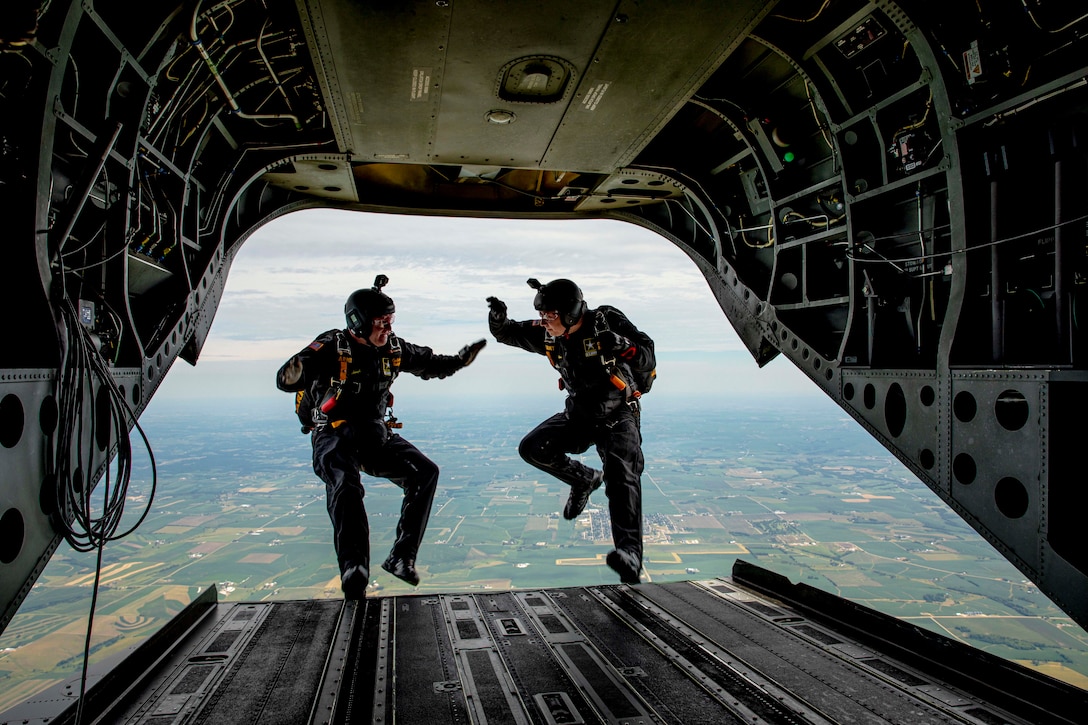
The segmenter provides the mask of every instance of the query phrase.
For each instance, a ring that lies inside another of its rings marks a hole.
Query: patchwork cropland
[[[643,416],[646,462],[643,493],[646,582],[727,576],[738,557],[1084,687],[1088,685],[1088,636],[842,411],[823,400],[755,406],[731,401],[673,401],[648,399]],[[152,510],[137,532],[106,547],[91,640],[91,662],[122,654],[151,634],[208,586],[224,601],[341,597],[323,485],[311,471],[309,443],[284,407],[259,403],[240,417],[193,406],[153,407],[141,421],[154,446],[159,477]],[[521,436],[554,410],[429,407],[422,401],[398,411],[406,436],[438,463],[443,471],[419,565],[423,580],[417,592],[550,587],[615,583],[603,557],[611,547],[605,490],[596,491],[584,515],[572,523],[559,515],[568,489],[521,462],[516,449]],[[0,640],[0,711],[80,671],[95,571],[94,555],[76,554],[63,543]],[[372,596],[412,590],[377,567],[392,541],[400,505],[400,489],[386,481],[365,478],[374,564]],[[128,506],[133,519],[148,501],[148,465],[137,460]]]

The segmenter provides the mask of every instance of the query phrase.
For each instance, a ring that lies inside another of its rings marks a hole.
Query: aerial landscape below
[[[647,401],[643,424],[647,464],[643,479],[646,555],[643,581],[667,582],[727,576],[739,558],[1083,687],[1088,686],[1088,636],[840,409],[818,399],[798,402],[679,401]],[[92,663],[126,651],[154,632],[209,585],[216,585],[220,601],[297,600],[341,597],[323,486],[310,469],[309,444],[285,411],[260,402],[246,413],[247,425],[197,406],[155,406],[140,421],[154,445],[159,481],[152,510],[138,531],[106,548],[92,638]],[[612,546],[604,489],[594,494],[583,516],[570,523],[560,515],[567,487],[537,475],[517,456],[517,443],[540,411],[417,405],[401,412],[405,435],[438,462],[443,472],[418,567],[424,580],[416,590],[378,570],[372,573],[368,596],[615,584],[603,558]],[[0,640],[0,712],[79,672],[95,570],[93,555],[78,555],[62,545]],[[367,479],[367,503],[376,558],[392,542],[401,493],[392,483]],[[130,488],[130,517],[147,502],[146,462]]]

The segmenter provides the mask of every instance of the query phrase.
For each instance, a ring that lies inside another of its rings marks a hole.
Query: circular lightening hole
[[[1029,416],[1029,404],[1023,395],[1018,391],[1010,389],[1002,392],[998,397],[995,404],[995,415],[1002,427],[1010,431],[1020,430],[1027,421]]]
[[[890,387],[886,396],[884,410],[885,422],[892,437],[898,437],[902,433],[905,426],[907,411],[905,395],[901,386],[897,383],[893,383]]]
[[[952,468],[954,477],[962,484],[969,485],[973,483],[977,475],[977,466],[972,456],[965,453],[960,453],[954,458]]]
[[[866,384],[863,389],[863,403],[866,408],[871,410],[875,407],[876,401],[876,392],[875,387],[871,384]]]
[[[1015,519],[1022,517],[1027,511],[1029,504],[1028,492],[1022,482],[1012,477],[1005,477],[998,482],[994,491],[995,502],[999,510],[1008,518]]]
[[[7,394],[0,402],[0,445],[6,448],[12,448],[18,443],[22,435],[24,424],[24,413],[22,404],[18,396],[13,394]]]
[[[42,401],[39,410],[39,427],[44,435],[51,435],[56,429],[59,418],[59,410],[56,400],[52,395],[48,395]]]
[[[924,385],[919,392],[919,399],[923,406],[930,407],[935,401],[935,391],[930,385]]]
[[[95,396],[95,437],[97,446],[100,451],[104,451],[110,443],[111,434],[112,412],[110,393],[107,385],[101,385]]]
[[[977,411],[977,404],[973,395],[968,392],[964,391],[957,394],[953,401],[953,411],[956,418],[962,422],[970,422],[974,418]]]
[[[21,513],[14,507],[4,512],[0,520],[0,563],[8,564],[15,560],[22,548],[25,530],[24,521]]]

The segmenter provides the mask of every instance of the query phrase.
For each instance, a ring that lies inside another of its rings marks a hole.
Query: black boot
[[[639,572],[641,567],[637,562],[632,554],[618,549],[612,551],[607,555],[606,560],[607,565],[619,575],[622,583],[627,584],[640,584],[640,579]]]
[[[590,483],[586,485],[572,485],[571,490],[564,508],[563,513],[564,518],[568,520],[572,520],[578,517],[582,512],[587,504],[592,492],[598,489],[602,485],[603,479],[603,472],[597,471]]]
[[[365,599],[369,578],[369,574],[365,567],[359,566],[350,566],[343,572],[341,577],[342,583],[342,589],[346,600],[358,600]]]
[[[417,586],[420,582],[420,578],[415,566],[414,559],[406,559],[395,556],[391,554],[387,560],[382,564],[382,568],[394,576],[404,581],[413,586]]]

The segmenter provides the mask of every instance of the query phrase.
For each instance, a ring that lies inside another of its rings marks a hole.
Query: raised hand
[[[487,298],[487,302],[490,310],[489,314],[491,319],[497,323],[504,323],[507,319],[507,307],[506,303],[496,297],[492,296]]]
[[[480,339],[475,342],[465,346],[456,354],[462,361],[464,368],[473,362],[479,353],[486,345],[486,339]]]

